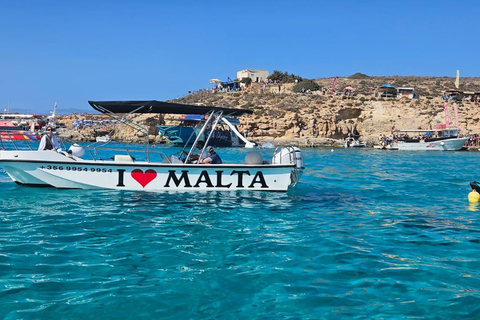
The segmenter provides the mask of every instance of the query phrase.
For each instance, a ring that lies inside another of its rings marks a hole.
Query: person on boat
[[[220,157],[211,146],[208,146],[207,149],[209,156],[201,161],[201,163],[208,164],[222,164],[222,161]]]
[[[47,126],[49,127],[46,127],[46,133],[43,135],[41,140],[39,146],[38,150],[52,150],[61,151],[61,147],[56,137],[53,133],[53,129],[51,126]]]
[[[207,150],[204,150],[203,153],[199,154],[194,154],[190,156],[190,161],[194,162],[192,163],[197,163],[200,159],[200,161],[208,157],[208,155]],[[205,145],[205,142],[201,140],[197,142],[197,149],[201,152]]]

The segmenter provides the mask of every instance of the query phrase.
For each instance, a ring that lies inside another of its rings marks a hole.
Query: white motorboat
[[[359,140],[359,136],[353,136],[345,138],[344,145],[343,147],[346,148],[354,148],[365,147],[366,145],[366,143],[362,141]]]
[[[145,134],[145,148],[141,150],[94,147],[83,147],[73,143],[66,152],[58,150],[39,151],[26,147],[22,149],[17,146],[7,149],[7,143],[1,140],[0,164],[13,181],[20,185],[33,186],[49,186],[57,188],[78,189],[97,189],[136,190],[157,192],[168,191],[235,191],[239,190],[256,191],[286,191],[297,184],[304,169],[302,151],[296,147],[285,147],[276,149],[271,160],[264,160],[258,151],[250,151],[245,157],[245,162],[216,164],[195,164],[190,161],[199,140],[198,137],[189,150],[185,149],[178,155],[167,155],[163,152],[151,147],[148,143],[148,134]],[[229,109],[217,107],[204,107],[154,101],[89,101],[90,105],[96,110],[114,117],[124,124],[146,133],[146,129],[134,122],[130,115],[145,113],[188,114],[208,114],[208,118],[201,131],[215,127],[223,116],[233,116],[238,112],[245,113],[245,110]],[[208,135],[204,148],[208,147]]]
[[[392,130],[392,134],[388,138],[384,136],[381,140],[381,145],[375,148],[383,149],[421,151],[428,151],[432,150],[441,151],[454,151],[461,150],[469,139],[469,137],[462,137],[460,134],[458,116],[458,107],[455,102],[453,105],[455,117],[455,127],[450,126],[450,119],[448,109],[448,103],[444,102],[445,119],[445,123],[436,125],[431,129],[424,130],[420,129],[400,130]]]
[[[392,144],[380,145],[376,145],[375,144],[374,149],[389,150],[398,150],[398,147],[396,143],[390,143]]]
[[[97,136],[96,138],[96,142],[106,143],[111,141],[111,139],[109,135],[108,134],[101,136]]]
[[[396,130],[397,141],[392,143],[390,147],[400,150],[425,151],[431,150],[444,151],[452,151],[461,150],[469,137],[460,137],[458,128],[436,128],[432,130]]]

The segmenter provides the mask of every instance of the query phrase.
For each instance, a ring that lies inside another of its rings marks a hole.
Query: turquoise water
[[[304,149],[306,170],[298,186],[289,193],[153,193],[49,189],[20,187],[10,181],[4,173],[0,173],[0,319],[406,319],[480,319],[480,213],[477,206],[468,204],[469,182],[480,179],[478,167],[480,152],[406,152],[370,150]],[[245,150],[227,149],[218,151],[226,161],[244,157]]]

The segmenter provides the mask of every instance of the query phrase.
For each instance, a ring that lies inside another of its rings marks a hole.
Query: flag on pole
[[[446,101],[444,104],[445,118],[445,122],[446,128],[449,128],[450,124],[450,122],[448,110],[448,104]]]
[[[334,79],[332,87],[332,94],[335,94],[335,87],[338,79],[337,75]]]
[[[456,103],[455,102],[453,103],[455,118],[455,125],[457,129],[459,128],[458,113],[458,107]]]

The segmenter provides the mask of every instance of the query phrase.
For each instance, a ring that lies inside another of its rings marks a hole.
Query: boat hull
[[[204,164],[160,163],[139,162],[129,161],[84,160],[71,155],[58,153],[54,151],[0,151],[0,164],[15,183],[31,186],[49,186],[65,189],[99,189],[132,190],[157,192],[170,191],[237,191],[241,190],[256,191],[286,191],[299,180],[300,175],[294,164],[222,164],[218,165]]]
[[[473,190],[474,190],[480,193],[480,183],[475,181],[474,181],[470,183],[470,185],[472,189]]]
[[[467,136],[462,138],[455,138],[442,140],[432,141],[409,142],[403,141],[398,141],[394,146],[400,150],[423,151],[457,151],[462,149],[465,143],[469,139]]]

